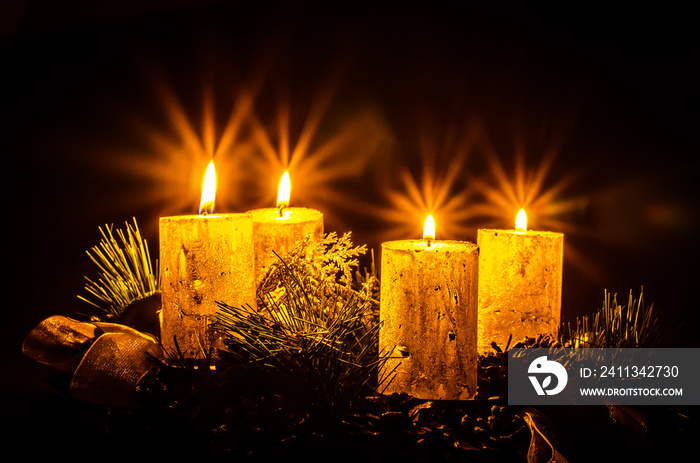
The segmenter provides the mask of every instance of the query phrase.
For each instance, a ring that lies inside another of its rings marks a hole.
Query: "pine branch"
[[[378,355],[379,325],[373,312],[373,288],[378,284],[374,276],[366,276],[363,284],[353,283],[353,271],[357,265],[357,256],[364,251],[364,247],[353,247],[349,234],[339,238],[332,233],[317,241],[306,239],[301,241],[294,250],[272,266],[258,291],[258,312],[252,312],[250,308],[234,307],[220,302],[216,321],[224,336],[226,345],[222,357],[236,362],[252,374],[264,376],[270,384],[283,385],[286,392],[294,391],[302,396],[309,406],[329,416],[338,416],[350,408],[352,401],[372,393],[380,380],[377,376],[384,359]]]
[[[99,277],[96,281],[85,276],[86,283],[85,289],[95,301],[79,295],[78,298],[112,315],[119,316],[127,306],[135,301],[147,297],[160,289],[157,261],[154,271],[146,241],[142,238],[135,219],[133,226],[127,223],[126,230],[116,230],[116,239],[111,227],[100,228],[102,238],[99,244],[86,252],[98,269]]]
[[[635,300],[631,290],[627,306],[621,305],[617,302],[617,295],[611,295],[606,289],[603,306],[592,316],[586,316],[576,319],[576,325],[573,329],[571,324],[567,324],[567,333],[564,341],[575,347],[626,348],[656,346],[660,340],[660,332],[658,319],[653,309],[653,304],[648,306],[644,305],[642,288],[639,299]]]

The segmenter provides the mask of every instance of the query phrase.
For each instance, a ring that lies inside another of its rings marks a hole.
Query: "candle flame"
[[[277,207],[281,208],[289,206],[291,186],[289,174],[286,170],[281,178],[278,191],[277,203]]]
[[[526,232],[527,230],[527,217],[524,209],[520,209],[520,210],[517,215],[516,220],[515,227],[517,231],[522,232]]]
[[[199,210],[199,214],[209,214],[213,212],[215,200],[216,184],[216,175],[213,161],[211,161],[207,167],[203,182],[202,193]]]
[[[423,237],[424,240],[428,240],[428,242],[435,239],[435,224],[432,215],[428,215],[425,221]]]

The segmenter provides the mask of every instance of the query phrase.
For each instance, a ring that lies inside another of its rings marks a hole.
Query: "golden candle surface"
[[[539,334],[558,334],[561,316],[563,250],[564,234],[552,232],[526,230],[519,230],[479,229],[477,243],[479,247],[479,306],[478,313],[479,335],[479,353],[493,351],[492,341],[503,350],[512,334],[511,345],[525,337],[533,337]]]
[[[404,392],[421,399],[463,400],[473,396],[477,385],[477,307],[478,247],[473,243],[447,240],[433,241],[434,233],[431,239],[391,241],[382,243],[379,347],[381,353],[392,352],[385,366],[385,373],[395,368],[395,377],[384,393]]]
[[[160,218],[160,252],[162,305],[161,320],[161,337],[164,348],[170,352],[175,350],[175,340],[186,358],[199,358],[212,347],[216,347],[218,342],[209,325],[218,308],[217,301],[236,307],[255,306],[253,227],[251,214],[247,213],[190,215]]]
[[[308,235],[319,239],[324,233],[323,215],[319,210],[297,207],[286,207],[284,208],[264,208],[251,211],[253,224],[255,263],[255,281],[257,286],[265,275],[272,264],[279,261],[275,253],[282,257],[288,252],[292,250],[297,242]]]

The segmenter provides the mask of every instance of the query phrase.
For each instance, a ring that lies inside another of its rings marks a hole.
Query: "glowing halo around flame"
[[[481,201],[473,206],[482,218],[480,226],[484,228],[512,228],[514,210],[527,209],[526,222],[515,226],[517,232],[522,233],[529,228],[535,230],[561,232],[570,237],[578,236],[590,239],[593,230],[582,224],[576,224],[572,220],[586,208],[589,200],[586,196],[570,196],[570,189],[575,188],[587,170],[585,160],[576,168],[568,166],[564,173],[558,173],[555,169],[557,159],[561,156],[568,129],[565,120],[562,126],[547,127],[545,142],[529,146],[533,142],[523,128],[515,130],[514,141],[508,152],[499,152],[495,144],[498,140],[484,135],[477,145],[485,162],[484,171],[473,177],[471,181]],[[602,268],[577,248],[574,240],[568,239],[564,252],[564,260],[593,281],[600,278]]]
[[[369,209],[384,222],[389,222],[390,226],[379,232],[380,240],[411,237],[416,235],[416,224],[420,224],[428,211],[446,219],[441,220],[441,235],[446,239],[458,239],[476,231],[467,223],[474,218],[474,210],[470,205],[474,191],[468,186],[460,188],[461,177],[452,174],[452,169],[457,167],[454,159],[447,164],[445,171],[437,172],[434,166],[424,164],[420,177],[416,177],[408,168],[399,170],[399,176],[403,189],[392,188],[385,191],[389,204],[384,207],[373,206]]]

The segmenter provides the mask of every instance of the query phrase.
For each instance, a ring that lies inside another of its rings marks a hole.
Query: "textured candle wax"
[[[165,349],[171,353],[175,348],[173,337],[177,338],[177,344],[187,358],[201,358],[210,347],[216,347],[218,342],[213,331],[208,325],[218,309],[217,301],[233,306],[244,307],[248,305],[255,308],[253,229],[251,214],[241,214],[218,214],[166,217],[160,218],[160,253],[162,302],[161,323],[161,338]]]
[[[477,382],[477,307],[478,247],[472,243],[446,240],[434,241],[428,246],[425,240],[403,240],[383,243],[381,261],[380,328],[379,347],[382,353],[393,351],[385,366],[385,372],[389,372],[396,366],[395,377],[384,393],[404,392],[421,399],[439,399],[452,400],[467,399],[475,394]]]
[[[564,234],[551,232],[482,229],[478,231],[477,243],[480,249],[479,264],[479,352],[494,351],[490,343],[495,341],[500,348],[504,349],[512,333],[512,344],[527,336],[534,337],[541,333],[558,335],[561,313],[562,275]]]
[[[281,215],[279,208],[265,208],[252,211],[255,261],[255,278],[256,286],[262,280],[271,265],[280,260],[273,252],[274,250],[281,258],[288,252],[292,250],[297,242],[308,235],[318,238],[322,237],[324,230],[323,215],[319,210],[297,207],[286,207],[281,210]]]

